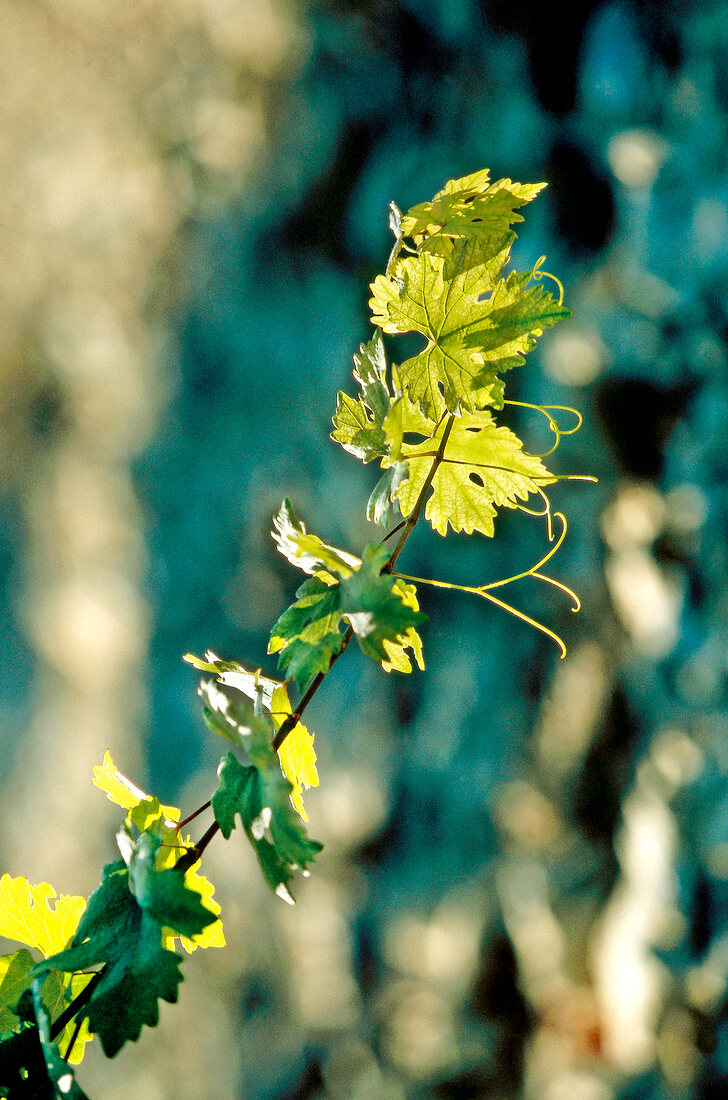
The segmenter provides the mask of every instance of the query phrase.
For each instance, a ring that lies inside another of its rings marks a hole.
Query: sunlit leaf
[[[306,573],[313,574],[323,569],[337,577],[349,575],[359,564],[359,559],[352,555],[323,543],[317,536],[308,534],[304,525],[297,517],[289,500],[285,498],[278,513],[274,518],[274,530],[273,537],[280,551],[289,562]]]
[[[449,525],[455,531],[480,532],[491,537],[494,529],[493,522],[498,507],[513,507],[556,479],[540,459],[526,452],[520,439],[508,428],[498,425],[488,410],[454,418],[443,454],[432,481],[432,489],[425,508],[425,517],[440,534],[445,535]],[[399,457],[409,465],[409,477],[397,488],[397,499],[403,515],[408,516],[413,511],[432,466],[432,456],[439,446],[447,427],[447,420],[437,425],[430,421],[431,436],[420,443],[403,445]],[[405,433],[421,430],[423,414],[405,398],[399,404]]]
[[[313,745],[313,736],[302,723],[298,722],[288,734],[278,752],[282,772],[291,785],[291,802],[304,821],[308,821],[303,802],[303,789],[319,786],[319,779],[316,767],[316,755]],[[277,730],[283,724],[286,715],[291,715],[291,707],[285,684],[279,684],[274,693],[272,702],[273,718]]]
[[[92,782],[105,793],[111,801],[125,809],[132,810],[141,803],[151,799],[148,795],[118,770],[107,750],[104,756],[103,764],[94,766]],[[177,820],[180,816],[180,810],[171,806],[160,807],[169,820]]]
[[[225,692],[221,691],[214,680],[201,681],[198,691],[205,704],[204,716],[210,729],[239,747],[244,748],[252,762],[260,766],[266,766],[275,756],[272,743],[275,731],[270,717],[255,713],[248,701],[243,699],[234,702]]]
[[[424,662],[422,640],[414,627],[410,626],[402,637],[401,642],[385,638],[382,643],[388,658],[382,662],[382,666],[386,672],[396,671],[409,674],[412,670],[412,662],[409,655],[411,653],[419,668],[424,671]],[[417,599],[415,586],[399,579],[395,583],[394,587],[401,597],[403,603],[415,612],[419,612],[419,604]]]
[[[421,250],[447,254],[451,238],[467,238],[474,237],[496,239],[504,237],[512,224],[523,221],[522,215],[515,213],[518,208],[533,200],[544,187],[544,183],[522,185],[506,178],[491,183],[488,170],[484,169],[465,177],[449,181],[433,200],[416,205],[402,217],[401,228],[404,235],[413,237]]]
[[[83,897],[61,895],[57,897],[54,888],[48,883],[32,884],[23,876],[13,878],[5,873],[0,880],[0,935],[35,949],[46,957],[62,949],[74,933],[86,906],[86,901]]]
[[[203,661],[189,654],[184,658],[199,669],[215,673],[221,683],[239,690],[258,707],[270,714],[274,730],[278,731],[292,711],[286,684],[265,677],[258,671],[250,671],[237,662],[224,661],[208,650]],[[313,736],[300,721],[288,734],[278,753],[283,773],[292,785],[291,800],[298,813],[307,821],[302,798],[303,789],[318,786],[319,780],[316,768],[316,756],[313,746]]]
[[[527,288],[531,272],[499,278],[511,248],[508,241],[493,254],[477,239],[457,241],[448,259],[428,252],[398,260],[391,275],[379,275],[372,285],[373,296],[370,302],[373,322],[388,333],[418,332],[426,339],[425,349],[400,364],[400,375],[412,398],[421,404],[426,414],[436,420],[447,410],[453,412],[503,405],[503,382],[498,375],[520,364],[543,331],[569,314],[540,284]]]
[[[354,356],[354,377],[361,387],[361,395],[357,400],[340,391],[337,397],[337,405],[333,420],[335,427],[331,437],[348,451],[366,463],[386,454],[388,450],[383,425],[390,408],[391,399],[386,380],[386,364],[381,334],[377,331],[369,343],[361,345],[358,355]]]

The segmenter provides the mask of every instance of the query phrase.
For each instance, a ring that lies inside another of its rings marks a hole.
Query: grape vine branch
[[[552,508],[545,488],[565,479],[592,480],[588,475],[552,473],[544,463],[582,423],[575,409],[506,400],[504,374],[521,364],[542,333],[566,317],[561,282],[542,269],[543,256],[528,271],[505,273],[522,207],[534,200],[544,185],[495,180],[484,170],[448,183],[434,198],[403,213],[390,203],[390,224],[395,240],[385,270],[371,285],[372,338],[353,357],[358,396],[338,393],[331,438],[364,464],[378,462],[382,474],[368,500],[367,519],[385,529],[395,508],[401,517],[357,556],[309,533],[286,498],[274,520],[273,537],[280,553],[307,577],[272,628],[267,652],[278,655],[281,681],[211,653],[184,658],[204,675],[198,686],[206,726],[233,746],[219,762],[216,786],[208,800],[187,816],[140,789],[119,770],[107,751],[92,781],[125,815],[117,836],[119,858],[103,867],[100,885],[89,898],[57,896],[52,886],[5,874],[0,880],[0,933],[21,945],[0,959],[0,1099],[29,1100],[40,1095],[85,1100],[74,1070],[95,1035],[109,1058],[159,1020],[159,1001],[176,1002],[182,977],[180,950],[225,946],[225,937],[213,886],[200,871],[202,856],[218,833],[228,840],[238,826],[252,847],[265,881],[282,900],[293,903],[288,883],[315,861],[323,846],[308,835],[303,792],[319,783],[313,739],[302,720],[326,676],[353,641],[387,673],[407,674],[424,665],[418,585],[478,595],[545,634],[565,653],[564,641],[550,628],[492,592],[531,577],[569,596],[576,611],[580,600],[567,584],[543,571],[566,538],[567,517]],[[546,548],[536,563],[508,577],[469,586],[394,570],[417,523],[424,518],[442,538],[451,533],[492,537],[497,512],[505,507],[545,521]],[[499,416],[510,406],[545,417],[553,444],[541,454],[531,453]],[[397,364],[389,359],[384,341],[410,332],[425,338],[422,350]],[[185,832],[188,825],[210,809],[214,820],[195,844]],[[558,297],[543,288],[544,276],[556,283]],[[569,428],[562,425],[563,415],[576,417]]]

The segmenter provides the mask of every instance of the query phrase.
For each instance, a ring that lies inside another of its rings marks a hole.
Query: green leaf
[[[141,908],[129,888],[129,872],[123,861],[105,866],[101,885],[92,895],[71,946],[39,966],[74,971],[104,964],[103,975],[86,1006],[81,1011],[92,1031],[99,1034],[106,1057],[113,1057],[127,1040],[137,1040],[143,1025],[156,1026],[159,1017],[158,1000],[176,1003],[182,975],[179,969],[180,956],[162,948],[160,923]]]
[[[173,868],[158,870],[156,857],[162,842],[161,835],[148,831],[141,834],[135,846],[129,866],[129,887],[141,908],[162,926],[170,928],[180,935],[191,937],[201,933],[204,928],[216,921],[216,915],[203,904],[199,893],[187,887],[185,880],[185,872]]]
[[[345,449],[366,463],[387,454],[388,450],[383,425],[392,401],[386,382],[386,364],[381,334],[377,331],[370,342],[360,346],[359,354],[354,356],[354,377],[361,387],[362,393],[361,398],[355,399],[340,391],[337,397],[336,410],[333,419],[335,429],[331,437]]]
[[[521,185],[506,178],[490,183],[489,170],[485,169],[462,178],[449,181],[431,202],[424,202],[412,208],[402,219],[401,228],[404,235],[414,238],[420,250],[448,253],[450,242],[448,238],[501,238],[507,234],[512,224],[523,221],[523,217],[514,211],[533,200],[546,185],[542,183]]]
[[[402,363],[398,371],[411,396],[430,418],[437,420],[446,410],[451,412],[503,405],[503,381],[497,375],[522,363],[524,355],[534,346],[537,336],[569,314],[540,284],[526,290],[531,273],[511,274],[505,279],[498,279],[510,252],[510,241],[500,241],[492,253],[478,239],[457,241],[449,259],[426,252],[397,261],[392,274],[378,276],[372,286],[373,296],[370,302],[373,322],[389,333],[420,332],[427,342],[423,351]]]
[[[294,680],[302,692],[314,676],[327,671],[333,658],[341,649],[343,637],[339,630],[341,618],[339,585],[327,573],[321,572],[305,582],[296,592],[296,602],[284,612],[273,627],[268,647],[268,653],[279,653],[279,666],[286,676]]]
[[[324,543],[316,536],[308,534],[305,527],[299,520],[294,511],[290,501],[286,498],[273,522],[275,530],[273,536],[279,550],[290,563],[304,572],[313,574],[323,569],[337,577],[349,575],[359,562],[358,558]]]
[[[408,640],[408,632],[418,624],[426,620],[426,616],[412,607],[411,601],[406,601],[396,579],[387,574],[381,574],[381,570],[388,560],[389,552],[386,546],[366,546],[361,567],[348,578],[341,582],[341,611],[351,624],[362,652],[381,662],[390,662],[390,655],[384,643],[388,641],[400,646]]]
[[[41,983],[37,978],[25,993],[19,1010],[22,1018],[18,1032],[0,1037],[0,1094],[17,1100],[88,1100],[76,1082],[73,1071],[61,1055],[59,1045],[50,1040],[51,1017],[45,1004],[45,990],[41,993]]]
[[[212,796],[211,802],[215,819],[225,839],[229,839],[236,825],[236,817],[239,813],[244,825],[247,818],[253,819],[256,815],[247,813],[248,789],[257,770],[253,765],[243,766],[232,753],[228,753],[227,757],[223,757],[218,768],[218,786]]]
[[[272,745],[274,730],[270,717],[255,714],[252,707],[245,701],[233,702],[228,695],[219,689],[213,680],[201,682],[198,693],[205,702],[204,716],[209,728],[214,732],[238,746],[243,747],[251,760],[260,766],[265,766],[273,760],[275,755]]]
[[[454,531],[479,531],[488,536],[493,536],[493,520],[499,506],[513,508],[537,491],[537,487],[549,484],[556,480],[539,458],[524,451],[522,441],[505,426],[497,426],[490,412],[484,411],[455,418],[446,444],[443,461],[439,464],[432,481],[432,491],[425,508],[425,517],[441,535],[445,535],[449,524]],[[409,465],[409,478],[398,487],[397,498],[403,515],[408,516],[415,506],[433,463],[432,453],[438,449],[448,421],[442,421],[438,427],[431,421],[432,437],[418,444],[402,446],[401,458]],[[421,424],[421,413],[404,398],[401,407],[405,431],[412,431],[410,423]],[[410,410],[413,416],[412,422],[407,418]]]
[[[200,932],[190,936],[184,936],[167,927],[162,929],[162,946],[171,951],[175,950],[177,937],[188,955],[199,948],[222,947],[226,946],[222,922],[219,917],[221,907],[214,898],[214,885],[204,876],[199,874],[200,860],[185,871],[184,882],[187,889],[198,894],[204,903],[204,907],[210,910],[216,918]]]
[[[23,991],[28,988],[31,980],[30,973],[35,961],[27,949],[21,948],[16,952],[0,957],[0,1033],[13,1029],[18,1023],[17,1016],[14,1010]]]
[[[221,762],[218,771],[219,785],[212,798],[212,805],[216,820],[224,836],[229,839],[239,816],[247,836],[255,851],[264,877],[273,890],[286,901],[293,901],[286,887],[296,869],[305,870],[321,849],[322,845],[308,837],[299,817],[295,813],[290,802],[291,785],[277,768],[270,767],[264,770],[240,764],[230,752]]]
[[[396,500],[399,487],[408,476],[408,465],[403,462],[395,462],[395,464],[387,470],[377,483],[369,498],[367,505],[367,518],[378,525],[386,526],[388,522],[390,504]]]
[[[185,658],[197,668],[216,673],[219,682],[243,692],[254,704],[257,711],[266,710],[270,714],[276,733],[292,712],[286,684],[264,677],[259,670],[253,672],[236,662],[222,660],[209,650],[204,661],[189,654]],[[314,787],[320,785],[316,767],[316,756],[313,746],[313,736],[300,721],[288,734],[278,753],[282,771],[292,785],[291,802],[304,821],[308,820],[303,806],[302,793],[304,787]]]
[[[128,810],[127,823],[143,833],[148,830],[158,830],[163,841],[156,856],[156,870],[168,869],[176,863],[181,849],[191,844],[190,837],[180,837],[175,824],[182,814],[178,808],[161,804],[157,798],[147,795],[130,780],[119,772],[107,751],[102,765],[94,768],[94,783],[107,794],[110,800]],[[222,924],[218,917],[220,906],[213,900],[214,887],[206,878],[198,873],[199,861],[185,872],[184,883],[187,888],[206,900],[206,906],[217,918],[199,933],[190,937],[178,934],[169,928],[164,928],[162,935],[163,946],[172,951],[178,936],[186,952],[191,953],[199,947],[221,947],[226,944]],[[83,1038],[85,1032],[83,1027],[78,1040]]]

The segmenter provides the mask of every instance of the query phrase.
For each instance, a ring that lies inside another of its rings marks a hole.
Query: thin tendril
[[[479,590],[488,590],[508,584],[527,577],[536,575],[537,571],[551,559],[559,550],[566,536],[567,530],[567,522],[563,513],[557,512],[554,516],[562,521],[562,530],[556,542],[543,557],[537,563],[527,570],[502,580],[479,586]]]
[[[479,596],[495,604],[550,637],[558,646],[561,651],[561,658],[566,657],[566,646],[561,638],[543,624],[505,602],[492,595],[488,589],[509,582],[512,578],[507,581],[495,582],[488,586],[476,587],[460,585],[453,583],[395,573],[394,576],[404,580],[436,587],[465,592]],[[534,575],[529,572],[521,576],[527,576]]]
[[[552,517],[550,501],[540,486],[535,485],[536,492],[542,497],[545,507],[543,511],[537,511],[522,504],[515,505],[519,510],[527,514],[537,517],[545,517],[547,521],[547,535],[549,543],[553,541],[553,536]]]
[[[578,612],[581,608],[581,602],[577,594],[568,586],[563,583],[556,580],[537,571],[532,573],[532,576],[544,581],[563,591],[573,599],[574,605],[571,609],[574,613]]]
[[[476,593],[522,620],[548,636],[556,643],[561,652],[561,659],[565,658],[567,652],[565,644],[558,635],[543,624],[505,602],[495,597],[488,592],[484,591],[476,590]]]
[[[480,596],[494,603],[548,636],[560,647],[562,659],[566,654],[566,646],[560,637],[543,624],[505,602],[492,595],[492,589],[504,586],[528,577],[534,577],[560,589],[572,599],[574,603],[572,610],[577,611],[580,607],[578,596],[566,585],[541,573],[540,569],[556,554],[565,539],[567,531],[567,521],[562,512],[556,512],[553,517],[561,520],[562,529],[555,543],[541,559],[527,570],[504,579],[479,586],[467,586],[454,583],[396,573],[393,575],[409,582],[423,584],[446,589],[461,591]],[[547,515],[551,528],[551,514],[547,499],[543,493],[548,509],[545,513],[533,513],[539,515]]]
[[[542,255],[537,261],[531,273],[531,278],[535,281],[540,281],[544,276],[550,278],[557,284],[559,291],[558,305],[562,307],[564,296],[564,287],[560,280],[553,274],[544,270],[540,270],[540,265],[544,263],[546,259],[546,255]]]
[[[540,459],[548,457],[555,452],[559,445],[562,436],[571,435],[578,431],[582,425],[584,419],[577,410],[569,406],[547,405],[538,405],[526,402],[505,400],[503,404],[527,408],[539,412],[548,420],[550,429],[555,437],[555,442],[549,450],[540,454],[533,454],[526,452],[532,457]],[[561,428],[555,418],[550,415],[550,411],[562,411],[573,414],[576,418],[577,422],[575,426],[569,429]]]

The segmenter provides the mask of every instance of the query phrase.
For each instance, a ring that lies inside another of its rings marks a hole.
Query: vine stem
[[[211,802],[209,800],[191,814],[175,825],[178,832],[184,827],[201,814],[211,806]]]
[[[420,516],[427,495],[438,467],[443,460],[445,450],[455,419],[451,414],[433,458],[432,466],[422,487],[414,508],[402,526],[402,532],[388,560],[382,569],[382,573],[390,573],[396,561]],[[351,624],[347,629],[341,647],[331,660],[325,672],[319,672],[309,686],[296,710],[282,724],[273,741],[273,748],[278,750],[289,734],[299,722],[302,715],[328,673],[347,647],[353,635]]]
[[[390,573],[419,518],[437,469],[444,459],[445,449],[455,421],[454,413],[450,415],[433,458],[432,465],[412,511],[403,524],[400,536],[389,558],[382,569],[382,573]],[[353,636],[353,627],[349,625],[343,637],[341,646],[337,653],[333,655],[326,670],[316,674],[303,696],[297,708],[282,723],[273,740],[272,746],[277,752],[288,736],[300,721],[303,714],[331,669],[347,648]],[[188,850],[176,863],[175,870],[186,871],[199,859],[207,846],[219,830],[219,826],[215,821],[196,845]],[[185,820],[190,820],[207,807],[203,807]]]
[[[443,460],[446,446],[454,424],[455,416],[451,414],[442,435],[438,448],[434,455],[432,466],[423,485],[414,508],[407,519],[399,539],[388,561],[381,572],[391,572],[398,557],[418,520],[436,472]]]
[[[188,849],[177,861],[173,869],[184,873],[200,859],[204,851],[219,830],[220,826],[215,821],[208,829],[196,845]]]
[[[50,1039],[54,1040],[63,1030],[79,1011],[90,999],[106,970],[106,965],[101,970],[97,971],[79,994],[56,1020],[50,1028]],[[67,1052],[68,1054],[76,1040],[77,1031]]]

